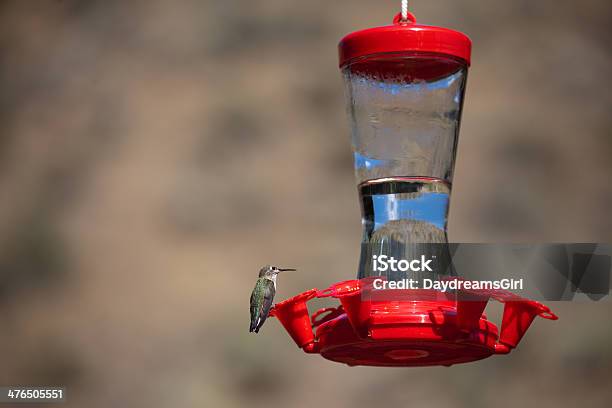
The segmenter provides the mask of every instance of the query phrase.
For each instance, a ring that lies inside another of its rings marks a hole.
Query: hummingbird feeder
[[[478,360],[497,354],[506,354],[516,347],[536,316],[556,320],[556,316],[544,305],[501,290],[462,290],[443,292],[430,289],[380,289],[381,283],[396,282],[407,275],[391,268],[376,268],[376,260],[401,259],[417,259],[404,263],[415,277],[433,276],[425,267],[425,258],[437,259],[436,279],[462,279],[440,267],[449,264],[446,224],[463,100],[471,52],[471,41],[466,35],[449,29],[417,24],[415,17],[404,8],[391,25],[358,31],[347,35],[339,44],[340,67],[345,81],[355,167],[362,213],[363,239],[357,279],[337,283],[324,290],[312,289],[275,305],[270,314],[277,317],[297,345],[307,353],[319,354],[327,359],[351,365],[382,366],[417,366],[450,365]],[[505,304],[500,328],[488,320],[483,310],[491,299]],[[310,314],[306,303],[313,298],[336,298],[340,305],[322,309]]]

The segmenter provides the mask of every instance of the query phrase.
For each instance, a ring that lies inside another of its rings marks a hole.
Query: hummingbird
[[[250,299],[250,314],[251,318],[250,327],[250,332],[258,333],[263,324],[267,318],[272,305],[276,290],[276,281],[278,273],[286,271],[296,271],[296,269],[282,269],[275,266],[268,265],[260,269],[256,283]]]

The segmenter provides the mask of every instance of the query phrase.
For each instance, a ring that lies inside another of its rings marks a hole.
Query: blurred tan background
[[[297,406],[542,407],[607,406],[612,396],[612,307],[610,303],[552,304],[561,317],[558,322],[538,321],[512,355],[456,367],[415,369],[349,368],[300,352],[275,320],[269,320],[258,337],[247,333],[249,296],[259,267],[268,262],[301,269],[298,274],[281,278],[277,299],[355,276],[361,232],[336,44],[345,33],[390,22],[400,1],[347,0],[185,1],[0,1],[0,385],[66,385],[70,407],[230,407]],[[449,234],[454,242],[610,242],[612,237],[611,32],[612,3],[608,0],[558,1],[548,0],[414,1],[409,5],[421,22],[464,30],[474,41],[451,209]]]

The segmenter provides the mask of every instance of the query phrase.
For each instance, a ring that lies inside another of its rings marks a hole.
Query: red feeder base
[[[327,359],[352,365],[387,366],[411,366],[450,365],[483,359],[495,353],[495,345],[498,335],[497,327],[484,319],[480,319],[480,327],[469,332],[460,332],[455,323],[455,318],[449,310],[443,317],[440,311],[429,312],[425,306],[411,314],[405,315],[406,323],[386,325],[382,322],[373,323],[368,338],[360,338],[355,334],[347,316],[344,314],[321,325],[317,331],[317,337],[320,354]],[[439,315],[432,319],[429,314]]]
[[[545,306],[503,291],[460,292],[452,297],[435,291],[413,290],[372,290],[371,279],[341,282],[323,291],[313,289],[275,305],[270,314],[278,318],[294,340],[305,352],[321,354],[326,359],[351,365],[382,366],[418,366],[451,365],[479,360],[495,354],[507,354],[516,346],[536,316],[557,320],[556,316]],[[504,314],[501,331],[487,319],[483,312],[490,297],[505,303]],[[306,302],[315,297],[331,297],[339,298],[341,304],[337,307],[322,309],[309,316]]]

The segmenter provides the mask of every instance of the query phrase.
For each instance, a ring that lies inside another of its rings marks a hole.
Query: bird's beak
[[[286,269],[282,269],[280,268],[277,270],[282,271],[297,271],[297,269],[288,268]]]

